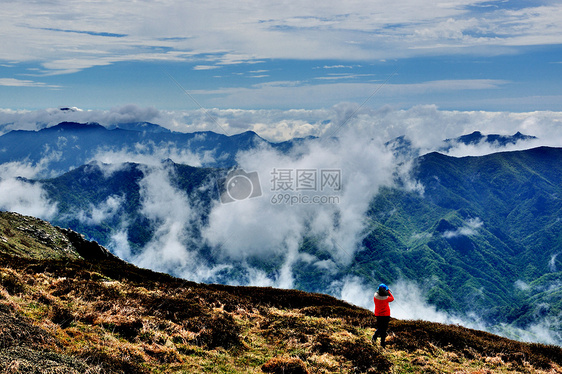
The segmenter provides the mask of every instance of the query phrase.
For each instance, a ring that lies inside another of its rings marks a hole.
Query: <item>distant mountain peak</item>
[[[126,123],[120,123],[108,126],[107,128],[110,130],[118,129],[132,131],[137,131],[151,133],[171,133],[172,131],[159,125],[153,123],[147,122],[130,122]]]
[[[476,130],[471,133],[454,138],[445,139],[442,146],[434,150],[433,152],[447,153],[459,144],[470,145],[488,144],[498,148],[506,147],[508,145],[512,145],[522,141],[537,139],[535,136],[525,135],[518,131],[513,135],[485,134],[480,131]],[[413,159],[421,155],[421,149],[414,146],[408,136],[402,135],[391,140],[385,143],[386,147],[396,155],[404,159]]]
[[[258,138],[262,139],[257,133],[251,130],[249,130],[238,134],[232,135],[232,137],[239,138]]]
[[[449,149],[456,143],[461,143],[467,145],[473,145],[483,143],[496,144],[499,146],[503,147],[509,144],[515,144],[520,141],[524,141],[534,139],[537,137],[523,134],[518,131],[513,135],[509,135],[491,134],[485,135],[479,131],[475,131],[470,134],[464,135],[457,138],[449,139],[444,140],[447,145],[443,148]]]
[[[106,128],[98,123],[93,122],[89,123],[68,122],[66,121],[53,126],[40,130],[41,131],[63,131],[67,130],[71,131],[88,130],[106,130]]]

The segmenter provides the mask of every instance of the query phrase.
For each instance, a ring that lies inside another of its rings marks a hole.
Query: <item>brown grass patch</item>
[[[308,374],[305,363],[301,359],[293,357],[274,357],[268,361],[261,367],[262,371],[266,373],[281,374]]]
[[[346,340],[340,341],[325,333],[322,333],[316,336],[314,344],[312,348],[313,351],[321,354],[326,353],[336,356],[340,356],[351,362],[355,369],[360,372],[365,372],[372,369],[381,372],[387,372],[392,367],[392,363],[378,350],[369,342],[359,338],[351,340]]]
[[[394,348],[413,352],[419,349],[429,351],[436,347],[469,359],[477,359],[483,357],[498,357],[505,362],[517,365],[527,362],[539,369],[549,369],[553,361],[559,365],[562,360],[562,348],[553,346],[538,344],[528,344],[512,340],[482,331],[469,329],[456,325],[446,325],[424,321],[396,321],[391,324],[391,330],[395,335],[392,340]]]

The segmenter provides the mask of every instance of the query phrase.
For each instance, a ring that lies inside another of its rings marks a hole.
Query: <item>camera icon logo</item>
[[[261,196],[262,192],[258,174],[257,172],[246,172],[242,169],[236,169],[231,171],[227,174],[226,178],[219,180],[219,187],[220,201],[224,204]]]

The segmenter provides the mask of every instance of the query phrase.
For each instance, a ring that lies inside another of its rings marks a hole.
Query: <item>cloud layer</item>
[[[546,145],[560,146],[562,138],[561,113],[553,112],[518,113],[441,111],[433,106],[418,106],[405,111],[386,107],[373,111],[354,104],[342,104],[324,110],[263,110],[259,111],[227,110],[168,112],[130,106],[105,111],[53,110],[16,112],[1,111],[5,130],[21,128],[36,129],[62,120],[95,121],[106,125],[136,121],[152,121],[174,130],[189,131],[212,128],[218,122],[221,128],[233,133],[259,129],[260,134],[271,139],[288,139],[288,134],[313,135],[320,137],[296,148],[292,154],[281,154],[268,146],[238,155],[237,160],[242,170],[259,175],[261,196],[228,203],[214,202],[206,222],[200,218],[204,209],[196,199],[173,186],[170,166],[160,161],[164,155],[179,163],[189,159],[189,154],[162,149],[146,154],[118,150],[100,151],[98,159],[116,164],[107,166],[106,173],[112,173],[123,161],[141,161],[146,164],[140,184],[141,212],[154,229],[154,235],[141,251],[134,251],[127,242],[128,222],[124,219],[114,232],[110,246],[114,253],[136,264],[198,281],[224,281],[230,271],[236,271],[243,284],[294,288],[297,268],[305,263],[328,274],[334,274],[351,260],[364,234],[364,213],[379,187],[390,185],[399,160],[383,146],[386,140],[405,134],[415,147],[427,152],[441,147],[443,138],[452,138],[477,130],[507,134],[518,132],[538,136],[537,140],[513,146],[509,149]],[[0,185],[0,208],[49,219],[57,213],[57,207],[48,201],[40,185],[27,182],[17,177],[32,178],[49,165],[47,159],[33,168],[24,162],[2,165]],[[405,281],[390,285],[399,297],[392,311],[397,318],[425,319],[448,323],[458,323],[477,328],[486,328],[475,316],[452,316],[441,312],[424,302],[424,294],[417,285]],[[277,188],[280,169],[286,171],[296,178],[297,172],[319,173],[323,170],[341,171],[341,188],[302,190]],[[367,280],[350,277],[330,282],[326,291],[371,310],[371,290],[366,286]],[[122,196],[112,196],[103,203],[76,213],[82,223],[96,223],[116,215],[124,201]],[[458,145],[449,151],[454,155],[480,154],[498,151],[497,145],[480,144],[469,147]],[[305,236],[330,254],[329,260],[300,250]],[[473,235],[483,223],[478,218],[467,222],[465,227],[445,235]],[[533,327],[534,335],[518,335],[523,338],[536,340],[536,335],[548,333],[555,320]],[[333,201],[322,204],[305,204],[301,196],[338,197]],[[202,259],[199,249],[204,245],[213,261]],[[263,263],[279,266],[275,272],[265,272]],[[559,341],[556,337],[545,335],[545,342]],[[211,192],[218,186],[204,186]],[[502,334],[514,333],[506,327]]]
[[[231,135],[252,130],[265,139],[275,142],[308,136],[323,137],[336,136],[341,129],[352,128],[362,132],[367,136],[388,141],[400,136],[406,136],[414,146],[425,151],[433,151],[442,146],[443,140],[478,131],[488,134],[512,135],[518,131],[524,134],[536,136],[538,140],[512,146],[508,150],[540,145],[562,146],[562,112],[540,111],[523,113],[474,111],[456,111],[440,110],[434,105],[415,106],[409,109],[395,109],[389,106],[373,109],[350,103],[342,103],[329,108],[309,110],[301,109],[278,110],[204,109],[185,111],[165,111],[154,108],[128,105],[107,110],[83,110],[72,108],[68,110],[46,109],[32,111],[0,109],[0,135],[12,130],[33,130],[57,124],[63,121],[96,122],[106,126],[134,122],[154,122],[173,131],[184,132],[209,131]],[[454,156],[487,154],[498,149],[496,144],[479,144],[475,146],[458,145],[448,151]],[[175,150],[161,150],[161,155],[169,154],[173,157]],[[191,155],[183,154],[184,159],[189,159]]]
[[[221,0],[199,3],[166,0],[155,3],[146,1],[138,2],[133,6],[124,1],[99,2],[70,0],[58,0],[53,2],[3,3],[0,7],[4,20],[1,30],[4,47],[0,53],[0,60],[15,62],[41,61],[45,73],[69,73],[96,66],[102,66],[122,61],[207,61],[199,66],[216,66],[269,59],[339,59],[344,55],[350,60],[390,59],[432,53],[482,52],[507,53],[514,46],[557,44],[562,42],[560,21],[562,8],[556,1],[511,8],[500,2],[470,0],[424,3],[412,0],[395,1],[391,5],[381,1],[326,2],[306,5],[296,1],[280,3],[275,1],[235,3]]]

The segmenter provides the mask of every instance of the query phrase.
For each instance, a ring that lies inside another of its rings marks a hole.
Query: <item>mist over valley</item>
[[[446,112],[421,107],[405,111],[363,111],[342,126],[349,111],[334,107],[331,121],[324,121],[323,133],[309,133],[299,139],[268,140],[248,130],[230,136],[208,131],[182,133],[145,121],[104,124],[69,121],[4,133],[0,138],[1,149],[0,209],[41,217],[59,226],[71,228],[102,244],[119,257],[134,264],[197,282],[290,288],[329,294],[372,310],[372,292],[378,283],[386,282],[398,297],[392,313],[398,318],[457,323],[519,339],[560,344],[560,237],[561,149],[556,147],[558,135],[552,113],[514,114]],[[497,124],[490,132],[477,132],[485,119]],[[67,120],[86,115],[80,112],[54,114]],[[451,129],[452,122],[465,124]]]

